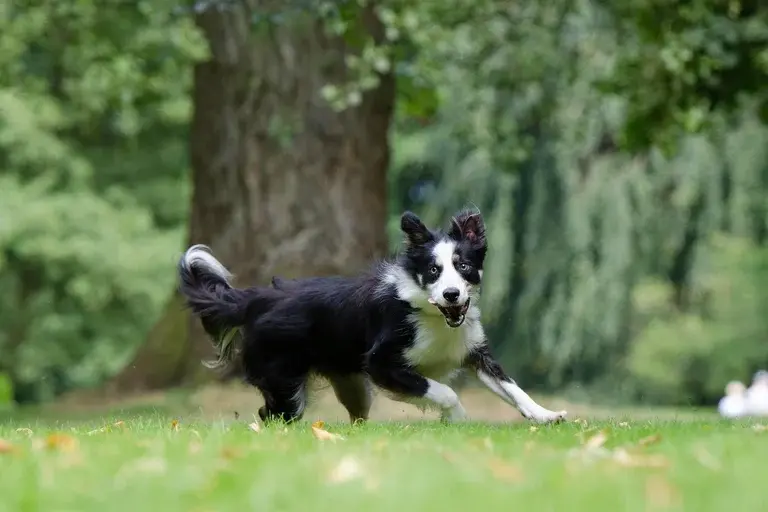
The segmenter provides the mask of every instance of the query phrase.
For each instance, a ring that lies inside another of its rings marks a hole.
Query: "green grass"
[[[272,426],[253,433],[243,421],[180,423],[176,432],[169,417],[144,413],[138,416],[55,423],[5,420],[0,426],[0,438],[12,444],[10,453],[0,453],[0,511],[214,511],[237,510],[279,511],[352,511],[509,510],[527,507],[542,510],[636,511],[655,510],[760,510],[765,494],[765,467],[768,460],[768,432],[756,432],[752,422],[688,421],[571,423],[535,429],[524,423],[443,425],[437,422],[376,423],[360,426],[329,424],[325,428],[346,438],[335,442],[315,439],[308,421],[286,427]],[[603,447],[590,451],[581,444],[602,430],[608,435]],[[614,460],[610,454],[620,447],[628,447],[629,461],[642,467],[628,467]],[[659,441],[641,446],[639,440],[659,434]],[[92,433],[119,420],[125,424]],[[55,432],[64,435],[56,442],[48,437]]]

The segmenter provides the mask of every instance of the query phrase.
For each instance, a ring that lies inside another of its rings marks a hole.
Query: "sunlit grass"
[[[5,510],[129,511],[320,510],[380,511],[429,510],[509,510],[532,506],[537,510],[740,510],[760,510],[764,495],[765,463],[768,458],[768,435],[752,422],[690,421],[685,422],[616,420],[592,423],[585,421],[535,428],[526,423],[445,425],[430,421],[406,423],[377,422],[357,427],[334,422],[322,428],[344,439],[322,440],[313,435],[310,423],[265,427],[256,432],[247,426],[253,418],[187,423],[157,413],[66,422],[7,421],[0,425],[0,509]]]

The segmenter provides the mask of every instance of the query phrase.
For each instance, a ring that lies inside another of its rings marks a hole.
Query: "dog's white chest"
[[[481,344],[485,338],[479,319],[467,319],[460,328],[449,328],[441,316],[431,315],[413,315],[412,321],[416,329],[414,344],[405,353],[406,360],[411,364],[424,376],[437,380],[444,378],[460,367],[471,350]]]

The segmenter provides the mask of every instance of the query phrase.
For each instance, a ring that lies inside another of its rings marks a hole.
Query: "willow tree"
[[[193,191],[188,243],[206,243],[235,275],[237,284],[267,284],[272,274],[292,277],[353,272],[386,251],[386,172],[389,160],[388,131],[392,115],[395,92],[394,78],[383,65],[364,67],[385,39],[385,31],[373,8],[350,3],[344,12],[329,10],[319,12],[303,7],[277,11],[256,0],[249,0],[206,9],[194,15],[210,46],[210,58],[195,65],[190,145]],[[166,311],[131,364],[113,382],[112,388],[119,391],[157,388],[198,381],[208,374],[199,361],[210,356],[208,340],[175,297],[169,301]]]
[[[696,38],[695,23],[654,24],[653,0],[606,5],[602,0],[509,3],[495,0],[447,0],[429,10],[419,54],[423,65],[439,64],[434,82],[443,101],[422,153],[404,161],[403,168],[433,166],[444,170],[443,182],[417,206],[437,218],[472,199],[485,211],[491,241],[484,285],[484,321],[497,354],[526,385],[578,392],[589,389],[589,400],[601,395],[669,403],[703,403],[719,396],[727,379],[764,367],[768,359],[764,341],[768,325],[756,311],[763,305],[766,274],[765,237],[768,224],[766,134],[755,112],[729,119],[726,113],[744,113],[732,101],[738,86],[754,108],[765,98],[765,88],[754,90],[765,70],[755,52],[764,51],[764,31],[759,30],[756,7],[726,14],[718,3],[696,0],[697,10],[714,38]],[[690,44],[691,60],[667,70],[669,52],[679,43]],[[671,160],[651,145],[677,141],[677,156]],[[706,53],[722,49],[716,39],[727,39],[722,62],[713,62]],[[669,4],[670,20],[691,12]],[[709,83],[705,63],[716,65],[718,77]],[[740,25],[753,27],[731,40],[730,32]],[[736,68],[748,71],[739,83]]]

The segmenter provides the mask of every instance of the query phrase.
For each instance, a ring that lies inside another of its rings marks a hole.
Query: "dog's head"
[[[407,273],[421,291],[421,298],[441,313],[450,327],[458,327],[463,323],[472,299],[477,299],[477,291],[481,283],[487,246],[484,223],[478,211],[462,211],[452,217],[449,228],[445,231],[428,229],[416,215],[407,211],[401,217],[401,229],[405,236],[405,251],[403,261]]]

